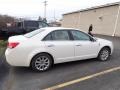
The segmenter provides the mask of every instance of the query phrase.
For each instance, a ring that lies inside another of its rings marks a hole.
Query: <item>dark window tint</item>
[[[52,36],[51,33],[49,34],[42,40],[47,41],[48,41],[52,40]]]
[[[54,31],[52,34],[53,40],[69,40],[69,36],[68,31],[58,30],[60,31]]]
[[[33,28],[34,27],[38,27],[39,25],[40,24],[36,21],[24,21],[24,27],[29,28],[29,27]]]
[[[71,32],[73,36],[74,40],[86,40],[84,41],[88,40],[86,41],[90,40],[90,37],[86,34],[82,32],[75,30],[77,31],[73,30],[75,31],[71,31]]]

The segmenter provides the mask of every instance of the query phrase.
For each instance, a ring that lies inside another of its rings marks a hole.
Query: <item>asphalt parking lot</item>
[[[120,38],[116,37],[113,38],[113,37],[97,35],[97,37],[99,37],[107,39],[113,41],[114,45],[114,50],[113,55],[112,55],[110,60],[105,62],[101,62],[96,59],[84,60],[82,61],[72,62],[60,64],[55,65],[52,69],[46,72],[40,73],[33,71],[29,68],[19,67],[12,67],[7,64],[4,57],[0,58],[0,90],[40,90],[44,89],[49,90],[55,89],[62,90],[120,90]]]

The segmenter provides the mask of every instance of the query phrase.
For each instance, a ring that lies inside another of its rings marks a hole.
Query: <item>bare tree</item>
[[[8,26],[5,24],[9,23],[13,23],[15,20],[15,18],[7,15],[0,15],[0,28],[6,28]]]

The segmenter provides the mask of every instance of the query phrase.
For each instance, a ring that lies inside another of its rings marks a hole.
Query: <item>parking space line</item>
[[[77,79],[70,81],[57,85],[44,89],[42,90],[53,90],[57,89],[71,85],[77,83],[90,79],[95,77],[109,73],[115,71],[120,70],[120,67],[116,67],[109,69],[95,74],[90,75]]]

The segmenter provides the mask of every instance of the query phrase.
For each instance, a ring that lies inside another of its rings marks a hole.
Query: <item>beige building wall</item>
[[[78,21],[78,20],[80,16],[78,13],[72,13],[74,14],[65,15],[63,18],[62,23],[62,27],[68,27],[73,28],[77,27]]]
[[[83,11],[76,13],[74,13],[63,15],[63,19],[62,26],[65,27],[79,28],[80,29],[83,31],[86,31],[87,32],[90,25],[91,24],[93,24],[93,33],[97,34],[110,35],[110,37],[113,33],[115,24],[116,16],[117,18],[118,8],[120,6],[116,5],[114,6],[112,6],[100,8],[91,10]],[[117,26],[116,33],[115,35],[120,36],[120,15],[119,18]]]
[[[117,25],[116,31],[115,32],[115,36],[119,36],[120,38],[120,13],[119,15]]]

